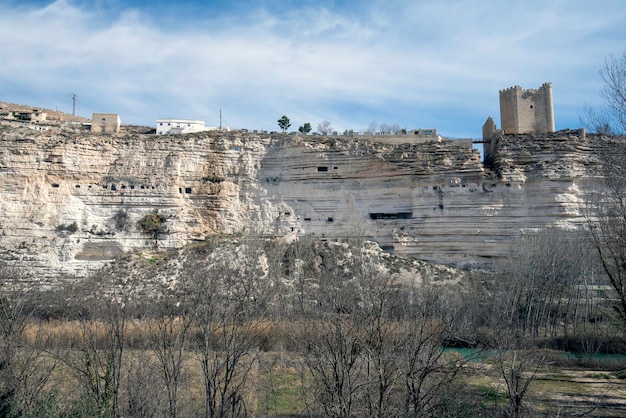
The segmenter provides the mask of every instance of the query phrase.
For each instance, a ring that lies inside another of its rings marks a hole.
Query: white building
[[[169,134],[180,134],[198,132],[220,130],[216,127],[205,127],[205,121],[180,119],[157,119],[156,124],[156,134],[160,135]],[[227,128],[222,130],[228,130]]]

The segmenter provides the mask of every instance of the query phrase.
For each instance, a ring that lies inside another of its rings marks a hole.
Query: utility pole
[[[222,129],[222,111],[220,107],[220,121],[219,130],[221,133]]]
[[[76,104],[77,95],[73,93],[67,93],[72,97],[73,105],[73,110],[72,115],[75,116],[75,112]]]

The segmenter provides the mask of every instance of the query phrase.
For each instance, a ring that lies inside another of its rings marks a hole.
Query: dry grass
[[[267,416],[298,414],[303,412],[312,401],[308,400],[301,359],[292,348],[294,327],[304,327],[309,331],[319,329],[311,323],[292,324],[264,319],[243,325],[262,348],[245,388],[246,405],[251,413]],[[552,415],[583,411],[588,416],[626,416],[626,379],[617,379],[617,373],[598,368],[590,369],[575,368],[568,364],[552,363],[540,369],[531,387],[528,399],[538,413]],[[162,404],[166,402],[155,354],[146,343],[151,338],[157,338],[158,322],[152,319],[128,321],[125,333],[125,346],[121,395],[123,402],[128,402],[134,387],[146,382],[153,382],[152,401]],[[108,337],[108,324],[102,321],[87,322],[55,320],[47,321],[30,320],[22,336],[26,342],[63,358],[64,353],[78,349],[83,341],[83,333],[87,331],[105,348]],[[496,367],[487,358],[467,364],[463,379],[487,408],[504,408],[506,404],[506,387]],[[203,391],[203,376],[194,347],[190,345],[186,353],[181,394],[181,409],[194,416],[202,407]],[[58,362],[46,388],[61,394],[67,402],[76,400],[82,389],[77,376],[67,364]],[[182,329],[181,319],[174,319],[171,324],[174,331]],[[40,361],[45,365],[56,361],[52,355]],[[404,327],[400,325],[393,330],[401,331]]]
[[[79,347],[86,335],[95,342],[97,347],[106,347],[109,342],[110,328],[111,324],[104,321],[55,320],[43,321],[32,319],[27,324],[22,335],[24,342],[33,346],[49,348],[64,348],[69,349]],[[261,319],[235,326],[234,331],[242,331],[244,327],[246,333],[265,351],[271,350],[278,342],[286,339],[291,327],[288,323],[274,321],[266,319]],[[126,347],[135,349],[144,348],[149,341],[159,340],[159,326],[163,326],[164,322],[156,319],[128,320],[124,332],[124,342]],[[180,333],[184,327],[181,318],[175,318],[170,322],[166,319],[167,325],[173,334]],[[216,324],[210,328],[216,330],[216,336],[220,337],[220,324]],[[189,331],[192,336],[198,333],[199,329],[192,326]]]

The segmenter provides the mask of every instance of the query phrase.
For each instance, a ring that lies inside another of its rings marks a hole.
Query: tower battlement
[[[515,90],[520,90],[522,89],[521,86],[516,85],[511,87],[509,87],[501,90],[498,92],[502,93]]]
[[[539,89],[524,89],[518,85],[504,89],[499,91],[501,124],[502,130],[506,133],[520,134],[521,133],[539,133],[554,132],[555,128],[552,93],[552,83],[548,82],[542,84]]]

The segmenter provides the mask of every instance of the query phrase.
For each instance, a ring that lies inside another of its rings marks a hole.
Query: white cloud
[[[5,57],[1,70],[0,89],[15,96],[32,91],[24,100],[67,101],[68,91],[79,94],[79,107],[87,117],[92,111],[117,111],[125,122],[152,124],[157,117],[170,116],[197,118],[213,123],[221,106],[234,127],[277,129],[275,121],[284,113],[289,114],[295,127],[308,119],[315,127],[320,120],[329,119],[338,130],[364,128],[373,120],[407,126],[422,124],[458,135],[479,133],[475,115],[497,116],[497,90],[517,83],[531,89],[548,80],[554,83],[556,106],[562,101],[571,113],[583,91],[588,96],[598,81],[593,79],[607,54],[615,51],[623,37],[621,26],[626,14],[617,2],[606,1],[608,9],[597,13],[598,5],[577,1],[507,3],[495,1],[390,1],[355,2],[362,7],[349,15],[332,8],[306,7],[279,12],[257,8],[195,21],[184,15],[178,28],[170,21],[162,25],[159,17],[132,6],[106,14],[104,8],[89,10],[67,0],[59,0],[43,8],[11,8],[0,5],[0,56]],[[35,102],[31,104],[52,107],[50,103]]]

